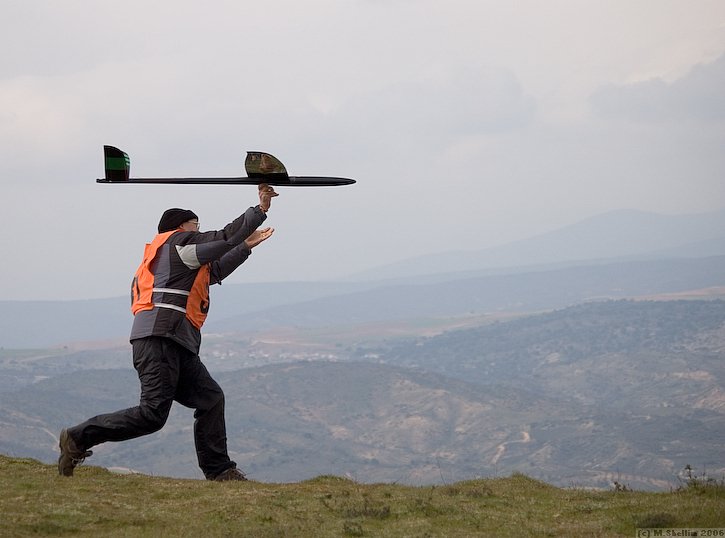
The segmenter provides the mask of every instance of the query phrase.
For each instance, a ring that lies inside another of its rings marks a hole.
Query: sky
[[[190,208],[199,215],[202,230],[219,229],[257,201],[255,187],[114,185],[95,184],[103,174],[103,144],[118,146],[131,156],[131,176],[242,176],[246,150],[266,151],[283,160],[290,174],[354,177],[357,185],[312,189],[279,188],[266,224],[275,228],[275,236],[257,248],[229,282],[324,280],[347,277],[374,267],[425,254],[482,249],[541,234],[608,211],[629,209],[668,214],[700,213],[725,208],[725,2],[700,0],[355,0],[175,1],[0,0],[0,201],[3,221],[0,300],[59,300],[125,296],[146,242],[152,240],[161,212],[170,207]]]

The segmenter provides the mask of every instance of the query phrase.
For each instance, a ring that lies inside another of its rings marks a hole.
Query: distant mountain
[[[526,312],[559,307],[598,297],[616,298],[642,294],[671,292],[725,284],[725,210],[699,215],[667,216],[631,211],[610,212],[540,236],[483,251],[446,253],[410,260],[368,273],[357,281],[265,283],[214,286],[207,331],[246,330],[283,324],[307,326],[420,317],[458,316],[491,311],[509,310]],[[78,341],[127,338],[131,322],[128,297],[95,300],[69,301],[0,301],[0,348],[40,348]]]
[[[355,280],[402,278],[455,271],[471,271],[495,268],[518,267],[581,261],[672,257],[725,255],[725,208],[718,211],[700,214],[676,215],[664,215],[632,210],[620,210],[595,216],[557,230],[500,246],[474,251],[451,251],[416,257],[376,268],[354,275]]]
[[[213,291],[211,312],[204,332],[245,332],[273,327],[314,327],[397,320],[468,316],[502,312],[531,312],[563,307],[584,301],[678,292],[703,288],[725,286],[725,256],[705,258],[638,261],[581,265],[527,272],[522,270],[498,274],[489,271],[442,275],[437,278],[411,278],[409,283],[400,281],[360,283],[303,283],[228,285]],[[126,298],[100,300],[47,302],[0,302],[0,348],[40,348],[72,342],[127,338],[132,320]]]
[[[455,317],[505,312],[533,312],[563,307],[587,301],[677,292],[710,287],[725,286],[725,256],[709,258],[656,261],[637,261],[587,266],[575,266],[563,269],[483,276],[423,284],[390,284],[360,292],[329,297],[257,311],[210,322],[207,330],[217,332],[239,332],[280,326],[309,327],[365,323],[374,321]]]
[[[41,348],[73,342],[126,338],[129,334],[133,318],[130,309],[130,300],[127,296],[103,299],[68,301],[0,301],[0,348]],[[212,305],[209,321],[238,314],[321,297],[371,288],[376,286],[370,283],[324,283],[290,282],[267,284],[226,284],[212,287]]]
[[[76,340],[96,340],[112,338],[119,338],[119,327],[130,327],[131,317],[128,298],[109,298],[102,299],[71,301],[0,301],[0,348],[40,348],[64,343]]]
[[[440,483],[520,471],[558,485],[610,487],[614,480],[639,488],[666,489],[687,463],[718,477],[725,473],[722,447],[725,443],[725,301],[678,301],[646,302],[618,301],[594,303],[422,339],[350,346],[339,350],[340,362],[306,361],[215,373],[227,396],[228,435],[232,456],[253,478],[265,481],[295,481],[323,474],[347,475],[362,482]],[[0,453],[53,461],[59,429],[95,414],[135,404],[139,387],[133,370],[82,370],[83,362],[67,364],[66,372],[0,395]],[[110,443],[97,447],[91,461],[96,465],[130,467],[152,474],[199,478],[193,447],[191,411],[175,405],[168,425],[158,434],[119,444]]]

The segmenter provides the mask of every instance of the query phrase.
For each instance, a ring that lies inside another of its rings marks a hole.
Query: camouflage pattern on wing
[[[245,170],[249,178],[272,177],[272,178],[289,177],[284,165],[275,157],[267,153],[261,152],[248,152],[245,162]]]

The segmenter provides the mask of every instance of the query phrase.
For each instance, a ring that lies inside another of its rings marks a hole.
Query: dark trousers
[[[140,402],[138,406],[111,413],[96,416],[68,430],[71,436],[79,447],[85,450],[106,441],[122,441],[139,437],[160,430],[166,422],[173,400],[195,410],[194,438],[199,465],[206,478],[211,479],[227,469],[237,466],[228,456],[224,412],[224,393],[196,354],[171,340],[163,337],[148,337],[133,341],[133,362],[141,384]]]

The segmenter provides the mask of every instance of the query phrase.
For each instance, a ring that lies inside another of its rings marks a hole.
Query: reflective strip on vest
[[[170,309],[181,312],[182,313],[186,313],[186,309],[185,308],[170,304],[164,303],[154,303],[153,306],[159,308],[165,308]]]
[[[168,288],[154,288],[153,287],[152,292],[157,293],[162,293],[177,294],[187,296],[189,296],[191,292],[184,290]]]

